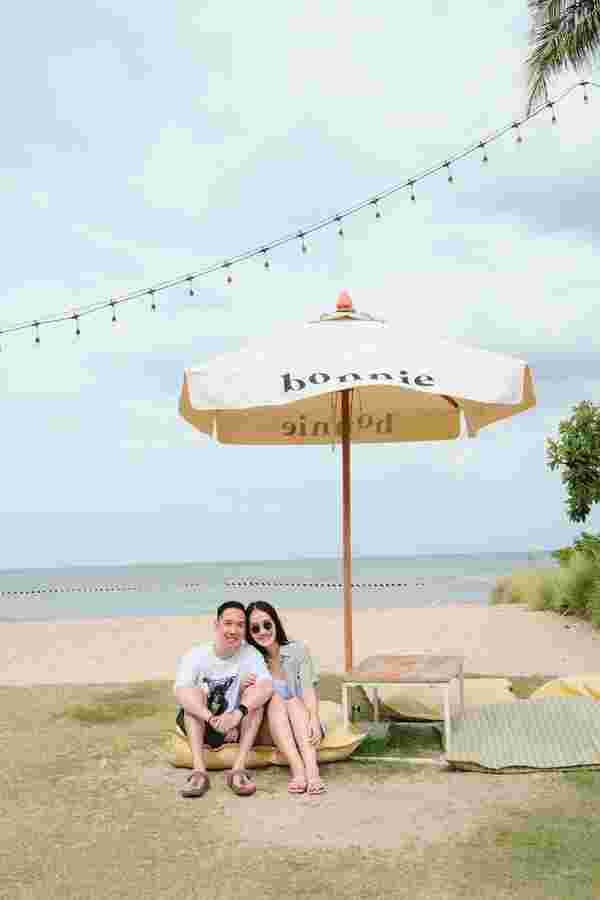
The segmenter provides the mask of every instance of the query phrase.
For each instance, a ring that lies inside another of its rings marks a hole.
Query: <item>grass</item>
[[[589,811],[578,810],[576,802],[574,811],[565,808],[555,819],[547,813],[529,816],[523,827],[499,828],[494,835],[494,844],[504,854],[510,856],[511,878],[520,883],[528,883],[546,888],[549,897],[563,898],[571,900],[596,900],[600,895],[600,819]],[[585,773],[593,776],[598,773]]]
[[[491,604],[510,603],[524,604],[534,610],[548,610],[589,620],[595,628],[600,628],[600,559],[576,551],[570,557],[567,563],[559,567],[544,569],[516,569],[511,575],[499,578],[491,593]]]
[[[163,685],[159,682],[144,682],[125,690],[119,689],[99,694],[88,703],[67,705],[61,715],[72,720],[87,724],[114,723],[147,717],[153,717],[160,713],[164,706],[161,700]]]
[[[442,743],[440,734],[437,727],[433,725],[415,726],[397,723],[392,726],[387,737],[373,736],[369,735],[360,745],[353,755],[353,758],[376,756],[396,757],[400,759],[404,757],[410,757],[429,756],[433,754],[439,755],[442,750]]]
[[[331,791],[325,802],[335,802],[337,792],[397,790],[400,803],[404,785],[437,783],[460,799],[465,785],[479,785],[483,796],[491,779],[510,785],[517,777],[532,786],[527,800],[507,815],[494,809],[482,824],[476,803],[464,833],[450,833],[418,856],[399,843],[397,850],[359,844],[341,849],[330,847],[325,833],[323,849],[282,848],[274,841],[258,847],[237,838],[236,819],[253,813],[252,800],[235,805],[217,773],[207,802],[179,802],[160,744],[162,734],[172,730],[174,706],[171,682],[118,687],[0,688],[0,765],[2,769],[4,814],[0,831],[5,891],[16,900],[91,900],[100,894],[107,900],[156,896],[186,900],[204,892],[216,900],[228,900],[242,885],[245,891],[266,898],[291,897],[311,896],[315,900],[377,899],[385,895],[403,900],[591,900],[600,898],[600,773],[592,770],[512,776],[449,773],[372,762],[367,764],[333,763],[325,771]],[[260,771],[260,793],[285,806],[287,773],[276,767]],[[123,719],[94,717],[88,722],[64,713],[70,708],[96,709],[100,704],[127,714]],[[415,756],[416,727],[411,736],[394,727],[390,738],[402,752]],[[307,827],[319,828],[319,809],[303,805],[296,807]],[[339,701],[340,677],[324,678],[324,698]],[[526,696],[542,677],[512,680],[514,688]],[[128,713],[146,704],[158,707],[157,714],[131,717]],[[421,827],[420,811],[415,807],[414,829]],[[144,781],[148,769],[157,773],[154,782]]]

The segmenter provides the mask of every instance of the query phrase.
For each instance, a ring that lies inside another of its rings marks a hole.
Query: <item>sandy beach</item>
[[[534,612],[520,606],[473,607],[456,605],[444,608],[359,610],[354,613],[354,642],[356,663],[372,654],[417,651],[459,654],[465,657],[465,671],[483,674],[532,675],[562,675],[600,672],[600,634],[587,623],[548,612]],[[130,618],[51,622],[0,623],[0,643],[6,648],[0,666],[0,685],[39,685],[125,683],[146,679],[172,679],[179,657],[195,644],[211,639],[212,616],[188,617]],[[324,672],[343,672],[343,635],[341,610],[296,610],[285,612],[284,619],[290,635],[306,640]]]

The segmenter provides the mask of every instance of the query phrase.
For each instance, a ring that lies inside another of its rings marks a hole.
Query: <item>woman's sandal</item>
[[[233,793],[239,796],[249,796],[255,793],[256,789],[256,785],[252,780],[250,773],[244,769],[233,769],[226,774],[226,783]],[[239,783],[234,783],[236,778]]]
[[[325,793],[327,790],[327,788],[323,781],[319,778],[309,779],[307,786],[306,793],[310,795],[319,795]]]
[[[193,770],[187,779],[186,784],[179,793],[183,797],[190,798],[201,797],[207,792],[210,787],[210,781],[207,773],[201,770]]]
[[[307,789],[307,782],[305,778],[301,777],[294,777],[289,781],[288,786],[288,792],[291,794],[304,794]]]

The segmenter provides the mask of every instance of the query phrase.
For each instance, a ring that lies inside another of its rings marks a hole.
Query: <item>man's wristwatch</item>
[[[248,710],[247,706],[243,704],[239,704],[238,709],[240,711],[242,715],[242,719],[248,714]]]

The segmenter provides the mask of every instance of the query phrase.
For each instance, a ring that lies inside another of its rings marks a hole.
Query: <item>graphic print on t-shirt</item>
[[[207,692],[207,706],[212,715],[220,715],[235,708],[239,692],[239,686],[240,678],[238,674],[223,678],[214,678],[204,677],[203,683]]]

